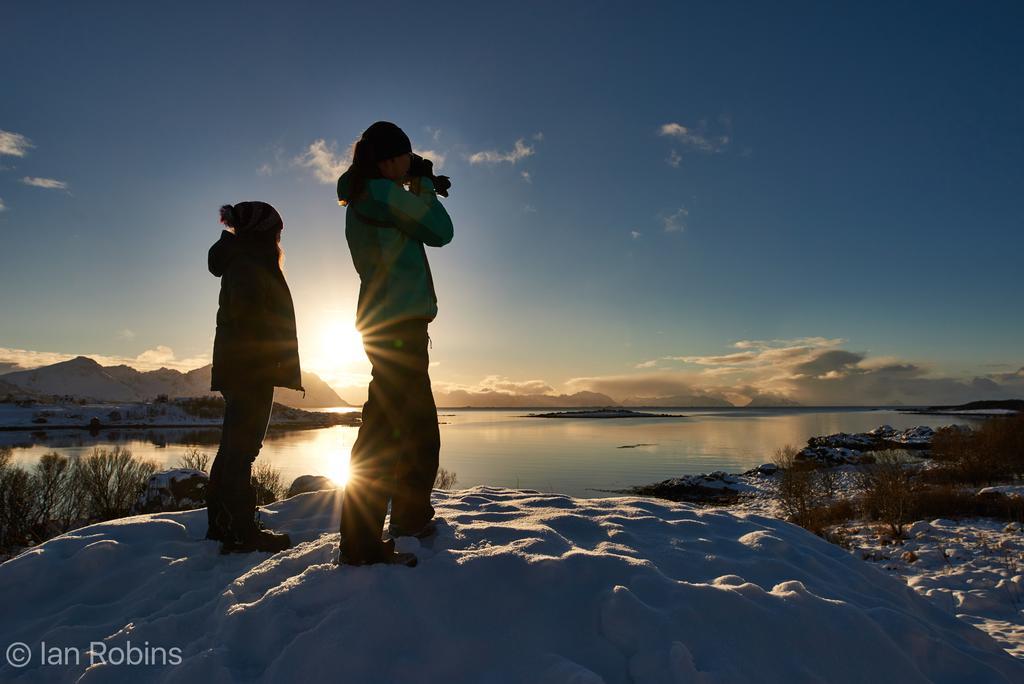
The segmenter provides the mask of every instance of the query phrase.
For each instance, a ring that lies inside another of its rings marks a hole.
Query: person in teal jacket
[[[431,162],[412,154],[410,139],[396,124],[380,121],[369,127],[355,145],[351,167],[339,178],[337,189],[339,203],[346,207],[346,239],[361,282],[355,319],[373,370],[358,436],[351,451],[349,478],[342,506],[340,564],[400,563],[415,566],[415,555],[394,552],[394,537],[406,535],[425,537],[433,533],[434,525],[430,496],[438,468],[440,437],[428,370],[428,324],[437,316],[437,300],[425,246],[442,247],[453,239],[453,224],[436,192],[447,192],[447,178],[433,176]],[[390,540],[381,540],[389,499],[391,503]]]

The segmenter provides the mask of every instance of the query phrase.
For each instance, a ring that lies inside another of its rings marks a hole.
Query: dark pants
[[[250,489],[252,464],[259,453],[267,430],[272,409],[274,388],[270,386],[226,389],[222,391],[225,401],[225,412],[220,445],[210,472],[210,491],[238,493]]]
[[[435,515],[429,499],[439,464],[440,438],[436,410],[429,378],[427,320],[415,320],[392,326],[364,337],[364,347],[372,365],[372,378],[367,402],[363,406],[361,426],[351,452],[349,477],[341,515],[341,541],[343,554],[355,558],[372,558],[380,547],[388,500],[392,503],[391,526],[411,533],[420,530]]]

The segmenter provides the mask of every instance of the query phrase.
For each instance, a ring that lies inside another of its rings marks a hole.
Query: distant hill
[[[1010,400],[988,400],[976,401],[956,406],[932,406],[927,408],[928,411],[957,411],[984,410],[1003,409],[1024,412],[1024,400],[1018,399],[1012,399]]]
[[[148,401],[162,394],[171,397],[209,396],[214,393],[209,390],[211,369],[210,365],[184,373],[176,370],[164,368],[152,371],[140,371],[125,365],[103,366],[91,358],[80,356],[70,360],[29,370],[0,374],[0,381],[36,395],[56,395],[103,401]],[[301,377],[307,394],[304,399],[301,392],[278,390],[274,396],[280,403],[299,408],[311,408],[348,405],[333,389],[314,373],[304,372]],[[7,394],[1,384],[0,394]]]

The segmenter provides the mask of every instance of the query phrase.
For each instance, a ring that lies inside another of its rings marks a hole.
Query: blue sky
[[[446,204],[457,228],[452,245],[430,252],[441,312],[431,329],[434,385],[440,389],[564,392],[593,389],[620,397],[700,392],[739,398],[776,393],[806,402],[858,403],[1022,395],[1024,326],[1019,305],[1024,185],[1024,12],[1017,3],[636,3],[387,3],[179,3],[156,8],[135,3],[15,3],[6,6],[0,64],[5,96],[0,102],[0,227],[9,245],[0,254],[1,361],[27,366],[78,352],[148,366],[191,367],[209,358],[218,283],[205,270],[205,251],[218,234],[217,206],[246,199],[270,200],[285,216],[286,269],[296,302],[303,362],[356,400],[367,369],[351,329],[357,285],[330,179],[361,130],[377,119],[393,120],[408,132],[416,148],[440,157],[455,186]]]

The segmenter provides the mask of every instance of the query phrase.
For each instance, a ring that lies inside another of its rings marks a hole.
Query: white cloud
[[[270,163],[264,163],[258,167],[257,172],[260,176],[271,176],[273,171],[272,167]]]
[[[674,148],[670,150],[669,156],[666,160],[667,163],[674,168],[679,168],[682,158],[682,156]]]
[[[729,135],[709,136],[704,130],[704,125],[700,126],[700,130],[696,130],[679,123],[673,122],[662,125],[658,131],[659,135],[673,138],[683,145],[705,152],[713,153],[722,151],[730,142]]]
[[[425,129],[431,136],[434,141],[439,141],[442,131],[440,128],[433,128],[429,126],[426,126]]]
[[[122,329],[115,334],[116,339],[123,340],[131,340],[136,337],[136,333],[129,329]]]
[[[53,189],[66,190],[68,186],[65,182],[52,179],[36,177],[31,177],[25,176],[21,182],[27,185],[47,189]]]
[[[631,236],[634,240],[639,238],[643,234],[639,231],[635,230],[631,230],[630,233]]]
[[[207,365],[210,361],[208,356],[204,355],[188,358],[178,359],[171,348],[164,345],[160,345],[155,348],[144,351],[136,357],[122,357],[94,354],[73,354],[54,352],[42,352],[29,350],[5,348],[0,347],[0,364],[7,363],[17,365],[16,370],[30,369],[70,360],[80,355],[89,357],[104,366],[127,365],[141,371],[150,371],[165,367],[181,371],[188,371]]]
[[[325,184],[333,184],[351,163],[351,149],[343,155],[338,154],[334,143],[329,144],[323,139],[318,139],[309,145],[307,150],[292,160],[295,165],[311,169],[318,180]]]
[[[535,151],[534,146],[525,144],[525,139],[521,138],[515,142],[513,150],[505,153],[494,150],[482,151],[471,154],[468,159],[471,164],[494,164],[507,162],[513,164],[527,157],[534,155]]]
[[[685,230],[687,226],[686,222],[690,211],[684,207],[681,207],[669,215],[662,217],[663,224],[665,232],[681,232]]]
[[[0,212],[6,211],[7,208],[2,199],[1,197],[0,199]]]
[[[543,132],[538,132],[534,134],[533,133],[532,139],[536,140],[537,141],[542,141],[544,140],[544,136]]]
[[[525,170],[521,172],[521,176],[528,184],[532,184],[532,178],[530,172]]]
[[[654,359],[635,364],[633,368],[640,369],[647,369],[654,368],[659,364],[660,359]]]
[[[537,213],[537,208],[532,205],[528,204],[523,206],[523,211],[527,213]]]
[[[6,155],[18,157],[24,157],[29,149],[35,147],[28,138],[21,134],[0,130],[0,155]]]

